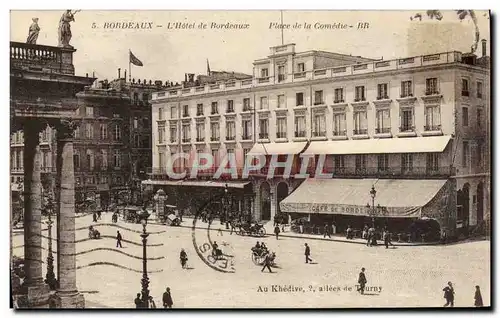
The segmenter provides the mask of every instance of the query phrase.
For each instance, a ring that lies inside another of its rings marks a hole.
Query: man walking
[[[383,233],[383,238],[386,249],[388,249],[389,245],[393,246],[392,242],[391,241],[391,235],[390,233],[386,228]]]
[[[163,295],[163,304],[164,308],[172,308],[173,304],[173,301],[171,295],[169,286],[168,288],[167,286],[166,291]]]
[[[271,262],[271,253],[268,253],[265,257],[264,261],[264,265],[261,271],[262,273],[266,267],[267,269],[268,267],[269,272],[272,273],[271,266],[270,268]]]
[[[97,215],[94,211],[93,214],[93,222],[97,222]]]
[[[454,307],[454,289],[451,282],[448,282],[448,285],[443,289],[444,293],[444,297],[446,300],[447,301],[444,307],[451,306],[449,307]]]
[[[310,248],[306,242],[305,244],[305,255],[306,263],[312,262],[312,259],[309,257],[311,252],[310,253]]]
[[[137,297],[134,300],[134,301],[136,308],[143,308],[143,303],[141,299],[141,293],[137,293]]]
[[[118,230],[117,233],[116,239],[117,241],[116,245],[117,249],[118,247],[122,248],[122,242],[121,244],[122,238],[121,234]]]
[[[330,239],[331,238],[330,229],[330,228],[327,223],[325,223],[324,230],[324,237],[325,239],[327,235]]]
[[[278,237],[280,232],[279,224],[276,224],[274,230],[275,236],[276,234],[276,238],[278,241]]]
[[[365,268],[362,268],[360,273],[359,274],[358,280],[359,288],[356,290],[359,292],[363,295],[364,293],[364,291],[367,281],[365,274]]]
[[[100,220],[101,220],[101,213],[103,213],[99,210],[98,212],[97,210],[97,219]]]

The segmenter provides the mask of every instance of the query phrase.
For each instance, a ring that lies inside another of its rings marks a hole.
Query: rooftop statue
[[[71,48],[72,47],[69,43],[72,37],[71,28],[70,22],[74,22],[75,21],[74,16],[76,13],[80,11],[81,10],[75,10],[77,11],[73,12],[70,10],[66,10],[66,11],[61,17],[59,23],[59,46],[62,47],[67,47]]]
[[[26,43],[31,44],[36,44],[37,39],[39,34],[40,28],[38,24],[38,18],[33,18],[32,20],[33,22],[30,27],[29,29],[29,33]]]

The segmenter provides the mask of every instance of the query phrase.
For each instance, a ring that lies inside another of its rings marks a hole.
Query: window
[[[138,105],[139,99],[139,95],[137,92],[133,94],[133,103],[134,105]]]
[[[118,184],[118,185],[122,184],[122,178],[119,176],[117,176],[116,179],[116,184]]]
[[[183,123],[182,128],[182,142],[190,142],[191,139],[190,134],[190,124],[188,123]]]
[[[250,111],[251,109],[250,102],[250,98],[244,98],[243,101],[243,111]]]
[[[259,138],[262,139],[268,139],[269,137],[268,133],[269,123],[268,118],[263,118],[259,120]]]
[[[306,118],[304,114],[299,114],[301,115],[295,115],[295,137],[299,137],[303,138],[306,137]]]
[[[333,116],[333,135],[336,136],[345,136],[346,134],[346,114],[344,113],[335,113]]]
[[[301,93],[296,93],[296,106],[303,106],[304,104],[304,93],[300,92]]]
[[[235,140],[235,122],[233,121],[230,121],[226,122],[226,140]]]
[[[183,105],[183,117],[189,117],[189,106],[187,105]]]
[[[243,148],[243,154],[244,158],[246,158],[246,157],[250,151],[252,149],[248,148]],[[245,160],[247,159],[243,159]]]
[[[430,95],[437,94],[439,93],[438,89],[438,85],[437,78],[427,78],[426,81],[426,95]]]
[[[220,135],[220,126],[218,122],[213,122],[210,124],[211,134],[211,141],[219,141]]]
[[[481,128],[482,126],[482,114],[483,110],[481,108],[477,108],[476,113],[476,119],[478,128]]]
[[[216,168],[218,167],[219,163],[219,150],[217,149],[212,149],[212,156],[215,169]]]
[[[42,130],[41,133],[41,140],[42,142],[46,142],[48,141],[48,137],[49,133],[48,134],[49,127],[46,127],[48,128]]]
[[[203,104],[197,104],[197,111],[196,115],[199,116],[203,116],[204,113],[203,108]]]
[[[298,63],[297,66],[297,72],[302,73],[300,72],[305,72],[305,64],[303,63]]]
[[[106,150],[101,150],[101,165],[102,169],[107,169],[108,167],[108,159]]]
[[[413,154],[409,153],[407,153],[401,155],[401,168],[403,173],[407,172],[411,172],[413,169]]]
[[[314,98],[315,98],[314,101],[314,105],[319,105],[323,104],[323,91],[321,90],[317,91],[315,91]]]
[[[483,160],[483,145],[482,141],[477,141],[477,164],[480,168],[482,166]]]
[[[378,171],[380,172],[384,172],[388,170],[389,164],[389,155],[387,154],[380,154],[377,156],[378,162]]]
[[[158,120],[160,120],[160,121],[164,119],[163,116],[163,108],[159,107],[161,108],[158,108]],[[171,112],[171,118],[176,118],[173,115],[173,108],[175,107],[172,107]]]
[[[439,163],[439,153],[428,153],[427,155],[426,166],[427,172],[430,173],[438,171]]]
[[[101,183],[103,184],[107,184],[108,182],[108,177],[106,176],[101,176]]]
[[[406,109],[401,109],[400,114],[400,121],[401,125],[400,128],[400,132],[412,132],[414,131],[413,120],[413,109],[411,108],[404,108]]]
[[[287,118],[285,117],[278,117],[277,120],[277,134],[276,138],[287,138]]]
[[[279,65],[278,68],[278,82],[284,81],[286,79],[285,70],[285,65]]]
[[[264,78],[269,76],[268,73],[268,68],[264,68],[262,69],[261,70],[261,77]]]
[[[174,143],[177,142],[177,127],[175,126],[170,126],[170,143]]]
[[[232,100],[228,100],[227,103],[227,108],[226,112],[229,113],[233,113],[234,111],[234,101]]]
[[[325,115],[322,113],[317,113],[319,114],[314,114],[313,121],[313,137],[322,137],[326,136],[326,122]]]
[[[462,125],[465,127],[469,126],[468,125],[469,120],[468,119],[468,107],[462,107]]]
[[[477,84],[477,98],[482,98],[483,94],[483,83],[478,81]]]
[[[336,88],[334,91],[334,103],[343,103],[344,101],[344,99],[343,88]]]
[[[79,153],[74,153],[73,157],[74,163],[74,167],[75,169],[79,169],[80,167],[80,157]]]
[[[211,114],[218,114],[218,103],[216,102],[212,102],[211,105]]]
[[[260,98],[260,109],[268,109],[268,98],[265,96],[261,97]]]
[[[138,129],[138,119],[136,118],[134,118],[133,123],[133,127],[134,129]]]
[[[366,156],[364,155],[356,155],[355,160],[355,169],[357,174],[362,173],[366,173]]]
[[[345,157],[342,155],[335,155],[334,158],[334,164],[335,172],[338,173],[342,173],[345,167]]]
[[[196,126],[196,141],[199,142],[203,142],[205,139],[205,124],[203,123],[197,123]]]
[[[158,166],[160,169],[161,172],[165,166],[165,154],[162,152],[161,152],[157,155],[159,155],[158,160],[159,158],[158,162]]]
[[[86,109],[86,116],[89,117],[93,117],[94,113],[94,111],[93,107],[91,107],[87,106]]]
[[[86,156],[87,162],[87,166],[90,171],[94,169],[94,158],[93,154],[91,150],[87,150],[87,154]]]
[[[250,140],[252,137],[252,121],[250,120],[243,120],[242,122],[243,134],[242,139],[245,140]]]
[[[119,168],[121,167],[121,155],[119,150],[115,150],[113,156],[114,163],[114,167]]]
[[[159,128],[158,126],[158,143],[160,144],[164,143],[165,133],[165,128],[164,126],[160,126]]]
[[[379,100],[384,99],[388,99],[388,84],[386,83],[382,83],[384,84],[378,84],[377,87],[377,99]]]
[[[355,102],[361,101],[365,101],[365,87],[363,86],[356,86],[355,89]]]
[[[467,79],[462,79],[462,96],[469,96],[469,80]]]
[[[390,109],[380,109],[376,111],[376,120],[377,124],[376,131],[377,134],[384,133],[390,133],[391,128],[390,119]]]
[[[89,139],[93,139],[93,127],[91,123],[87,123],[86,126],[86,138]]]
[[[119,125],[117,123],[114,128],[114,140],[116,141],[121,139],[121,129]]]
[[[462,148],[462,165],[463,167],[467,167],[468,166],[469,150],[469,142],[467,141],[463,141]]]
[[[401,84],[401,96],[402,98],[407,97],[413,97],[412,85],[412,81],[402,81]]]
[[[278,108],[286,108],[286,104],[285,95],[278,95]]]
[[[148,103],[149,99],[149,94],[147,93],[143,93],[142,95],[142,99],[144,103],[144,104]]]
[[[176,119],[177,117],[177,108],[176,106],[172,106],[170,110],[171,111],[170,115],[171,119]],[[162,113],[161,111],[160,114]]]
[[[354,114],[354,132],[353,130],[354,135],[365,135],[368,133],[367,128],[367,114],[366,110],[361,110],[359,111],[355,111]]]
[[[439,106],[435,105],[436,106],[429,106],[425,107],[425,118],[426,122],[425,127],[425,131],[437,131],[441,130],[440,119],[440,110]]]

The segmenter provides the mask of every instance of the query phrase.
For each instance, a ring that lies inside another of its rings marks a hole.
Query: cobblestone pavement
[[[175,308],[213,308],[228,307],[287,308],[389,307],[442,306],[444,302],[442,289],[449,280],[455,284],[455,306],[473,306],[475,285],[480,285],[485,306],[490,304],[490,241],[481,241],[442,246],[399,246],[395,248],[369,247],[359,244],[347,244],[339,242],[285,237],[277,240],[273,237],[257,238],[245,237],[217,231],[218,224],[214,223],[211,238],[216,241],[223,250],[231,250],[234,255],[235,273],[224,273],[216,271],[206,265],[196,254],[192,240],[192,229],[185,227],[171,227],[153,224],[148,225],[148,231],[163,233],[149,235],[148,244],[164,245],[147,247],[148,257],[156,258],[148,262],[148,270],[157,271],[149,275],[151,295],[155,298],[157,306],[161,306],[161,296],[167,286],[171,288]],[[77,266],[83,267],[77,271],[78,288],[93,305],[100,304],[114,308],[132,308],[135,295],[139,292],[142,266],[142,249],[139,233],[106,225],[96,227],[104,235],[114,236],[119,229],[124,238],[137,244],[123,242],[121,252],[138,257],[134,258],[115,251],[115,239],[105,237],[99,240],[81,241],[76,246],[77,253],[97,248],[111,248],[77,255]],[[250,249],[257,241],[264,241],[269,248],[277,254],[276,262],[279,268],[273,268],[273,273],[261,272],[261,267],[253,264]],[[372,289],[363,296],[354,291],[360,267],[366,267],[367,286]],[[13,239],[14,255],[23,256],[22,235],[15,235]],[[191,269],[182,269],[179,262],[180,248],[185,248],[189,258],[188,264]],[[313,264],[304,264],[304,246],[306,242],[311,246]],[[88,227],[91,223],[91,216],[76,218],[76,228]],[[132,271],[108,265],[84,266],[96,262],[115,263],[137,271]],[[118,225],[138,232],[142,227],[138,224],[132,224],[119,221]],[[88,237],[88,230],[77,230],[76,237],[79,241]],[[102,223],[111,223],[111,214],[103,214]],[[201,228],[196,235],[207,235]],[[47,240],[43,238],[43,245],[47,247]],[[287,287],[280,292],[278,286]]]

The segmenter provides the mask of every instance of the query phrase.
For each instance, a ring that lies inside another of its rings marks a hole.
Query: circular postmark
[[[214,270],[225,273],[235,273],[234,262],[234,250],[232,244],[223,238],[230,235],[224,228],[222,224],[214,226],[210,219],[219,216],[223,213],[220,203],[223,196],[213,197],[202,205],[196,212],[192,225],[192,240],[195,251],[201,260],[208,266]]]

